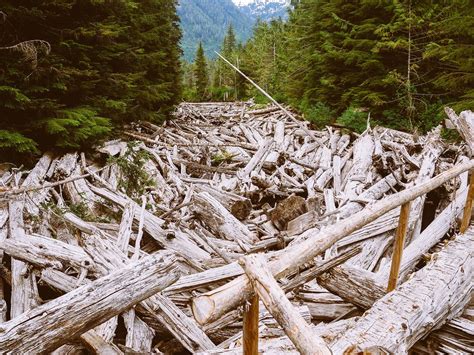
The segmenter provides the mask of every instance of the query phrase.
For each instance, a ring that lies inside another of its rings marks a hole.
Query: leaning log
[[[472,281],[474,274],[473,256],[474,242],[474,228],[470,228],[464,235],[459,235],[437,254],[434,255],[432,261],[407,281],[375,303],[372,308],[361,317],[352,328],[342,334],[331,347],[334,354],[341,354],[348,349],[356,347],[361,351],[367,348],[378,346],[383,348],[394,354],[404,354],[420,339],[436,328],[458,315],[470,300],[472,289]]]
[[[438,187],[462,173],[474,168],[474,159],[466,163],[458,165],[421,184],[392,195],[380,201],[370,205],[353,216],[312,235],[312,230],[307,231],[308,238],[300,243],[290,246],[284,250],[269,264],[272,274],[279,279],[293,271],[297,271],[300,266],[311,261],[315,257],[326,250],[336,242],[393,209]],[[192,310],[196,319],[201,325],[217,319],[224,314],[240,305],[253,294],[252,288],[249,279],[243,275],[229,283],[193,299]]]
[[[310,354],[315,355],[319,354],[326,355],[331,353],[324,341],[312,331],[310,326],[293,306],[286,297],[284,292],[277,283],[268,269],[266,261],[262,255],[255,254],[242,258],[241,263],[253,286],[267,309],[282,327],[285,332],[294,344],[301,354],[306,355]]]
[[[160,253],[142,259],[138,262],[129,265],[91,283],[25,313],[1,325],[0,330],[0,343],[3,351],[7,352],[23,353],[51,351],[99,324],[129,308],[139,302],[162,290],[179,278],[176,265],[176,258],[168,253]]]

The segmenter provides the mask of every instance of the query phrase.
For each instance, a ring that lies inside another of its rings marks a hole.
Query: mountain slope
[[[229,24],[233,25],[238,41],[246,41],[251,35],[254,19],[247,14],[242,12],[231,0],[181,0],[178,9],[178,13],[180,17],[183,36],[181,44],[184,54],[184,58],[189,61],[193,61],[196,50],[200,41],[202,41],[205,49],[206,56],[214,58],[215,56],[214,52],[219,50]]]
[[[243,13],[255,20],[260,19],[264,21],[268,21],[275,18],[287,18],[287,11],[290,4],[290,0],[233,0],[235,4],[239,7]]]

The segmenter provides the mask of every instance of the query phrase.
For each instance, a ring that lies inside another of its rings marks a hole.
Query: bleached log
[[[456,129],[467,144],[470,150],[471,157],[474,154],[474,113],[469,110],[461,112],[459,117],[452,108],[446,107],[445,112],[451,122],[452,122]]]
[[[418,175],[412,185],[417,185],[425,181],[428,181],[433,175],[435,171],[436,163],[444,148],[440,140],[440,127],[436,127],[433,131],[428,133],[421,156],[421,166]],[[410,215],[410,220],[408,225],[407,242],[409,242],[413,239],[417,239],[421,229],[422,214],[426,198],[426,195],[419,197],[411,202]]]
[[[449,204],[423,231],[418,238],[413,241],[405,248],[400,269],[400,277],[403,278],[412,270],[417,262],[437,243],[442,239],[455,223],[456,219],[462,214],[467,194],[467,188],[463,187],[458,193],[454,201]],[[379,279],[383,280],[387,278],[389,271],[389,265],[387,265],[379,271]]]
[[[474,160],[464,164],[460,164],[428,181],[400,192],[368,206],[350,218],[341,221],[335,225],[330,226],[318,233],[311,235],[311,230],[307,231],[309,235],[307,239],[299,243],[288,247],[269,264],[272,274],[278,278],[284,276],[310,261],[342,238],[404,203],[408,202],[438,187],[462,173],[474,168]],[[192,310],[196,319],[201,325],[214,320],[236,307],[248,298],[253,292],[247,276],[242,276],[209,293],[193,299]]]
[[[12,319],[19,316],[23,313],[37,306],[39,302],[39,297],[34,276],[27,270],[27,264],[20,260],[12,259],[11,266],[12,287],[10,315]],[[14,199],[9,201],[9,237],[14,241],[21,242],[27,238],[25,234],[23,214],[24,204],[23,200]]]
[[[192,209],[206,225],[207,225],[216,233],[224,239],[232,240],[248,244],[252,244],[258,240],[254,234],[248,229],[248,227],[238,220],[215,199],[208,192],[201,192],[193,196],[194,203]]]
[[[471,299],[472,281],[474,274],[473,258],[474,238],[474,232],[472,227],[463,235],[459,235],[437,254],[433,258],[429,264],[419,271],[409,280],[376,302],[369,311],[364,314],[351,329],[342,334],[331,347],[332,353],[343,353],[346,349],[356,346],[361,350],[375,346],[383,347],[392,353],[399,354],[407,353],[416,341],[458,314]]]
[[[183,276],[175,283],[169,287],[164,292],[165,295],[170,295],[203,287],[213,284],[220,281],[224,281],[230,278],[242,275],[244,273],[243,270],[237,262],[233,262],[233,263],[203,271],[199,273]]]
[[[327,346],[322,339],[312,332],[311,328],[291,304],[283,291],[279,286],[267,267],[264,257],[255,253],[242,259],[242,265],[253,286],[268,310],[283,328],[285,332],[302,354],[331,354]]]
[[[144,353],[145,352],[152,352],[152,344],[155,333],[153,329],[151,328],[136,315],[135,310],[131,309],[123,314],[124,323],[127,330],[126,342],[125,345],[129,348],[135,351]]]
[[[329,216],[335,219],[343,219],[353,215],[363,209],[364,204],[358,201],[375,201],[379,199],[392,188],[397,185],[400,177],[399,171],[392,174],[388,175],[366,190],[354,200],[348,202],[341,207],[332,215]],[[294,235],[301,234],[301,238],[307,235],[305,231],[309,230],[320,224],[325,224],[321,221],[325,216],[320,217],[316,211],[310,211],[303,215],[288,223],[288,231],[289,235]]]
[[[89,284],[72,291],[65,295],[27,312],[1,325],[0,340],[2,351],[21,353],[50,351],[115,315],[120,313],[137,303],[164,289],[178,278],[174,257],[166,253],[160,253],[142,259],[136,263],[131,264]]]
[[[334,268],[330,270],[318,277],[318,281],[321,285],[344,299],[365,309],[370,308],[375,301],[384,295],[390,269],[390,265],[386,264],[377,273],[373,273],[354,266],[344,265]],[[455,200],[444,209],[420,235],[416,240],[411,243],[405,248],[400,269],[400,279],[404,279],[412,270],[420,259],[437,243],[443,238],[452,226],[456,219],[462,213],[468,188],[464,184],[458,192]]]
[[[270,149],[274,142],[272,139],[270,139],[263,142],[258,150],[245,167],[237,174],[242,178],[248,178],[253,171],[258,173],[262,166],[266,156],[270,153]]]
[[[192,259],[199,260],[211,259],[211,255],[200,248],[186,236],[181,233],[177,232],[174,233],[172,238],[168,238],[168,233],[162,227],[164,221],[154,215],[148,211],[145,211],[144,216],[144,230],[153,238],[167,249],[174,251]],[[132,201],[116,193],[104,188],[99,188],[92,185],[89,185],[92,191],[102,197],[115,203],[123,208]],[[135,211],[135,219],[139,221],[141,208],[136,204]]]
[[[91,258],[84,252],[82,248],[78,247],[56,240],[36,235],[29,235],[19,240],[15,239],[8,239],[0,243],[0,247],[3,251],[16,259],[31,263],[41,267],[54,267],[60,269],[66,266],[72,266],[78,269],[83,268],[93,270],[94,264]]]
[[[140,304],[138,309],[146,312],[146,316],[155,319],[167,329],[190,351],[212,349],[214,345],[202,330],[198,326],[193,319],[187,316],[167,298],[159,295],[156,295]],[[125,254],[121,251],[113,244],[94,235],[83,239],[84,248],[100,268],[104,276],[117,268],[121,268],[129,262]]]
[[[355,198],[360,195],[366,182],[369,171],[372,164],[372,154],[374,150],[374,144],[372,136],[366,132],[354,143],[353,158],[353,164],[351,170],[349,171],[344,184],[344,193],[347,198]]]
[[[119,355],[124,354],[119,348],[112,343],[106,341],[97,333],[91,330],[86,332],[80,336],[81,340],[88,346],[90,350],[94,351],[96,354]]]
[[[127,254],[130,240],[132,232],[132,228],[135,211],[135,204],[129,202],[125,207],[123,212],[118,234],[117,242],[117,246],[126,254]]]
[[[31,171],[29,175],[26,177],[21,186],[21,188],[27,189],[29,187],[41,185],[46,175],[51,164],[53,159],[51,153],[45,153],[42,157]],[[39,206],[47,199],[48,193],[48,187],[43,189],[34,191],[29,193],[27,198],[25,202],[25,208],[27,212],[31,215],[39,215]]]

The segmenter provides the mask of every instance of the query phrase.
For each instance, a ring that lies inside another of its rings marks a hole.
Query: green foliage
[[[194,66],[195,86],[196,90],[196,94],[199,100],[203,100],[206,96],[208,84],[208,76],[206,59],[204,54],[204,50],[201,42],[200,43],[196,55]]]
[[[184,59],[189,62],[193,61],[199,43],[202,42],[205,49],[205,54],[207,58],[214,59],[216,56],[214,51],[220,51],[220,48],[226,34],[228,24],[233,24],[235,32],[236,41],[244,42],[250,37],[253,19],[240,11],[231,0],[181,0],[178,10],[183,30],[182,48],[183,48]]]
[[[368,113],[352,107],[347,108],[337,120],[337,123],[356,132],[361,133],[365,131],[367,127],[367,123]],[[376,125],[376,122],[371,122],[371,125]]]
[[[225,162],[226,163],[231,163],[234,156],[232,153],[225,151],[227,150],[223,150],[216,154],[211,157],[212,164],[215,166]]]
[[[332,124],[334,122],[335,114],[333,110],[323,103],[319,102],[313,105],[309,105],[307,101],[303,101],[300,108],[303,112],[305,119],[313,123],[316,127],[321,129],[328,125]]]
[[[474,65],[472,60],[474,47],[474,33],[472,29],[474,9],[469,1],[442,2],[410,1],[383,2],[368,0],[355,2],[300,0],[290,16],[290,20],[284,30],[287,52],[284,91],[289,101],[297,104],[304,101],[305,113],[310,106],[323,102],[340,117],[338,121],[362,130],[362,120],[351,107],[370,112],[372,117],[385,125],[402,129],[426,131],[439,122],[442,105],[452,105],[456,110],[470,109],[474,103]]]
[[[179,41],[181,37],[176,10],[178,0],[128,0],[94,1],[90,0],[50,1],[15,0],[2,2],[1,9],[9,18],[0,24],[0,115],[0,129],[18,133],[38,143],[38,149],[86,149],[110,132],[112,127],[136,120],[146,120],[160,123],[167,118],[181,97],[180,54]],[[4,49],[19,42],[34,38],[44,40],[51,45],[51,52],[30,47],[24,51]],[[25,153],[34,149],[23,149]]]
[[[30,102],[30,99],[25,95],[18,89],[13,87],[7,86],[0,86],[0,105],[7,109],[14,109],[18,107],[22,107]]]
[[[46,134],[55,139],[55,146],[62,148],[73,149],[78,149],[83,146],[93,143],[105,137],[112,129],[110,120],[106,118],[98,117],[96,112],[88,108],[74,108],[76,109],[61,110],[57,112],[58,117],[43,120],[40,124],[44,129]]]
[[[33,140],[24,136],[18,132],[14,132],[6,130],[0,130],[0,151],[2,151],[10,153],[14,152],[25,153],[30,153],[35,154],[39,152],[38,150],[37,143]]]
[[[137,142],[128,142],[127,149],[123,156],[110,158],[109,163],[112,164],[116,164],[120,169],[121,176],[120,177],[120,181],[118,187],[126,194],[140,203],[139,198],[145,193],[147,188],[153,184],[153,180],[144,169],[145,165],[150,158],[150,155],[145,151],[139,148]]]

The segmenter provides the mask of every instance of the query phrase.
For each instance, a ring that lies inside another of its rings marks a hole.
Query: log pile
[[[318,132],[306,121],[296,121],[278,106],[255,107],[251,102],[183,104],[177,108],[174,119],[159,127],[145,122],[129,127],[121,139],[111,141],[88,153],[70,153],[63,156],[44,155],[30,171],[8,167],[0,172],[0,352],[20,353],[48,352],[54,354],[72,354],[90,351],[100,354],[167,353],[240,354],[244,345],[242,328],[258,330],[261,353],[347,354],[366,353],[472,353],[474,303],[472,297],[474,227],[461,234],[457,229],[468,194],[468,171],[474,168],[472,157],[474,117],[470,110],[458,115],[447,109],[449,120],[465,142],[450,143],[442,139],[440,126],[422,137],[382,127],[369,128],[361,135],[332,126]],[[408,217],[397,288],[387,293],[387,289],[401,204]],[[247,318],[251,309],[258,311],[257,318]]]

